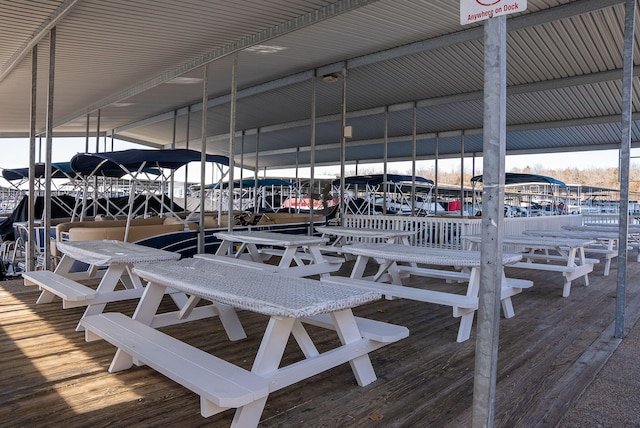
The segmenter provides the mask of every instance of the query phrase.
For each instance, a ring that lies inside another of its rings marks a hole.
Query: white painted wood
[[[79,302],[85,302],[93,298],[96,294],[96,290],[69,279],[57,273],[51,271],[44,270],[40,271],[31,271],[22,273],[26,285],[38,285],[42,292],[36,303],[49,303],[57,296],[63,300],[63,304],[68,301]]]
[[[244,406],[258,407],[253,412],[252,421],[243,420],[244,426],[257,426],[269,389],[267,379],[227,362],[167,335],[119,313],[107,313],[85,318],[80,322],[93,335],[98,335],[132,357],[141,364],[145,364],[201,396],[205,400],[210,402],[215,406],[203,406],[202,414],[206,417],[228,408],[238,408]],[[118,367],[112,367],[109,371],[116,371]]]

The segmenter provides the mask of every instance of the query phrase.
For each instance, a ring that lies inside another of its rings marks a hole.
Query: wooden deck
[[[200,416],[198,396],[148,368],[138,367],[114,375],[106,372],[115,349],[104,341],[85,343],[83,334],[74,331],[83,309],[62,309],[60,302],[35,306],[38,291],[17,281],[0,281],[0,374],[0,426],[51,426],[230,426],[233,410],[205,419]],[[376,302],[356,309],[355,314],[408,326],[410,337],[374,352],[371,358],[379,380],[366,387],[358,387],[347,364],[271,394],[261,420],[261,427],[305,426],[310,427],[451,427],[470,426],[474,367],[475,327],[469,342],[455,343],[459,320],[452,317],[450,308],[399,299]],[[568,298],[562,298],[562,278],[556,273],[525,271],[508,271],[509,276],[535,280],[533,287],[514,297],[515,318],[501,320],[497,399],[495,427],[555,426],[607,358],[613,343],[609,338],[614,315],[616,271],[615,266],[609,277],[603,277],[601,263],[590,276],[591,286],[585,287],[577,280]],[[249,369],[266,324],[266,317],[241,311],[240,316],[249,338],[239,342],[228,342],[218,321],[210,320],[162,329],[176,337]],[[628,316],[640,313],[640,295],[636,279],[640,273],[640,264],[629,257]],[[107,309],[132,314],[134,303],[111,304]],[[324,344],[337,340],[326,331],[311,331]],[[299,358],[301,354],[293,343],[287,358]]]

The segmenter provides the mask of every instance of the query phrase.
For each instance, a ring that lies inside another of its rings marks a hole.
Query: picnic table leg
[[[231,243],[230,241],[223,240],[220,244],[216,252],[216,255],[227,255],[228,251],[230,247]]]
[[[503,313],[505,318],[511,318],[515,316],[515,313],[512,302],[511,297],[507,297],[502,299],[501,300]],[[506,276],[503,268],[502,274],[501,287],[503,290],[508,287]]]
[[[64,276],[67,276],[75,260],[64,254],[55,270],[55,272],[60,274]],[[53,302],[56,297],[55,294],[45,289],[42,289],[40,294],[35,304],[42,304],[49,303]]]
[[[604,276],[608,276],[610,271],[611,259],[608,254],[607,254],[605,262],[604,271]],[[607,250],[612,251],[614,250],[614,244],[615,240],[608,240],[607,246]],[[639,250],[639,255],[640,253],[640,248]]]
[[[99,293],[113,292],[126,270],[126,265],[118,265],[110,265],[96,290]],[[100,303],[98,304],[88,304],[84,313],[81,319],[92,315],[96,315],[102,313],[107,303]],[[84,328],[79,322],[75,331],[84,331]]]
[[[344,345],[361,340],[362,336],[357,326],[351,309],[346,309],[330,313],[341,342]],[[349,361],[351,367],[358,384],[362,386],[368,385],[376,380],[376,375],[373,368],[368,354],[364,354],[354,359]]]
[[[145,289],[138,305],[131,319],[136,320],[146,325],[150,325],[155,315],[163,297],[167,287],[162,285],[150,282]],[[129,369],[134,363],[133,357],[120,349],[118,349],[115,354],[108,371],[112,373]]]
[[[352,269],[352,271],[350,275],[350,278],[355,279],[359,279],[363,277],[365,269],[369,259],[369,258],[370,257],[358,255],[356,260]]]

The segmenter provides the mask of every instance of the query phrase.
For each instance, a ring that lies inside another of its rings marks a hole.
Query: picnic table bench
[[[577,240],[592,240],[593,242],[584,247],[584,252],[587,253],[603,255],[605,259],[603,276],[608,276],[610,272],[611,260],[617,256],[618,234],[613,232],[594,232],[571,230],[562,229],[560,230],[527,230],[522,233],[528,236],[532,236],[558,238]]]
[[[600,263],[598,259],[586,258],[585,253],[586,247],[597,242],[592,239],[575,239],[550,237],[517,236],[504,236],[502,241],[505,246],[516,247],[522,252],[523,260],[509,265],[510,268],[540,270],[561,273],[563,277],[563,297],[569,297],[572,281],[583,277],[585,286],[589,285],[588,274],[592,272],[594,264]],[[469,235],[462,238],[469,243],[469,249],[476,249],[481,241],[481,235]],[[558,254],[550,254],[549,251],[554,251]],[[537,252],[542,250],[542,254]]]
[[[281,257],[278,266],[282,269],[291,269],[290,275],[298,276],[327,275],[340,269],[344,259],[339,257],[324,256],[319,249],[329,242],[327,238],[297,234],[291,234],[263,231],[237,231],[233,232],[219,232],[214,235],[222,241],[216,253],[218,255],[227,255],[237,258],[242,258],[246,253],[254,262],[264,262],[274,255]],[[237,243],[241,244],[237,250],[232,251],[233,245]]]
[[[347,283],[352,280],[354,286],[377,291],[387,296],[405,298],[453,307],[453,316],[461,319],[456,341],[461,342],[469,339],[475,312],[478,307],[478,298],[480,279],[480,253],[476,251],[468,251],[390,244],[361,243],[343,246],[343,251],[357,256],[349,280],[345,280],[334,276],[323,279],[335,283]],[[403,274],[445,279],[449,282],[468,282],[465,295],[446,291],[438,291],[406,286],[402,282]],[[503,275],[501,290],[501,302],[505,317],[510,318],[515,315],[511,297],[532,286],[532,281],[508,278]],[[380,264],[375,275],[364,277],[366,266],[371,258]],[[521,254],[504,254],[503,265],[514,264],[522,258]],[[446,267],[462,268],[466,270],[450,270],[421,266],[432,265]]]
[[[132,273],[132,268],[136,263],[160,262],[180,259],[180,254],[130,243],[112,240],[99,240],[95,241],[72,241],[58,242],[57,246],[63,255],[54,272],[46,271],[30,271],[22,274],[26,285],[37,285],[41,292],[35,304],[51,303],[57,298],[62,298],[63,308],[86,306],[84,316],[101,313],[107,303],[140,298],[144,288],[138,276]],[[91,277],[100,278],[100,283],[96,289],[81,284],[75,279],[86,279]],[[89,266],[83,272],[72,272],[77,261]],[[172,297],[178,302],[187,300],[175,295]],[[125,289],[115,289],[120,282]],[[103,266],[106,270],[97,275]],[[77,330],[83,330],[79,323]]]
[[[117,314],[102,314],[82,319],[88,341],[102,338],[119,347],[108,371],[113,372],[127,369],[134,364],[146,364],[200,395],[202,416],[209,416],[231,408],[237,408],[232,426],[240,428],[257,426],[269,393],[340,365],[348,361],[359,385],[364,386],[374,381],[376,377],[368,353],[408,336],[408,330],[404,327],[378,321],[354,317],[351,308],[380,299],[380,293],[303,278],[297,278],[270,272],[268,267],[260,268],[222,262],[213,258],[194,258],[151,266],[137,265],[135,272],[150,282],[132,318]],[[160,314],[155,314],[167,286],[198,298],[221,303],[236,309],[248,310],[270,316],[268,324],[250,372],[192,347],[149,327]],[[303,325],[309,324],[335,330],[341,344],[336,348],[320,353]],[[282,357],[291,334],[303,353],[304,359],[286,366],[281,366]]]

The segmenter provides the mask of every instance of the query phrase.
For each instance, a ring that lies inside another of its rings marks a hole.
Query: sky
[[[563,169],[569,167],[581,169],[604,168],[614,168],[618,166],[618,150],[601,150],[599,151],[507,156],[505,163],[507,173],[515,168],[536,167],[542,167],[552,169]],[[4,149],[0,161],[0,168],[21,168],[28,167],[29,154],[28,145],[28,139],[0,139],[0,143]],[[77,153],[85,151],[86,138],[62,138],[53,140],[52,162],[67,162]],[[447,172],[460,171],[460,159],[440,159],[439,169]],[[334,167],[315,167],[316,178],[335,177],[339,172],[339,166]],[[411,162],[399,162],[389,165],[388,172],[403,173],[411,173]],[[123,150],[133,148],[146,148],[139,145],[118,140],[113,141],[113,150]],[[267,175],[283,177],[295,177],[295,169],[269,171]],[[360,164],[358,173],[368,172],[373,169],[383,170],[381,164]],[[190,168],[189,181],[199,182],[199,168]],[[433,166],[434,160],[418,162],[418,169],[428,169]],[[354,165],[349,165],[345,167],[346,175],[354,175],[356,171]],[[479,157],[475,162],[476,173],[481,173],[482,161]],[[472,160],[468,157],[465,161],[465,171],[471,172]],[[184,173],[178,169],[175,176],[176,181],[184,181]],[[93,137],[89,142],[89,151],[95,151],[96,141]],[[44,139],[41,154],[36,153],[36,160],[44,159]],[[207,173],[212,175],[206,181],[214,182],[213,169],[209,169]],[[298,176],[305,178],[308,170],[300,169]],[[99,141],[101,151],[104,151],[104,140]],[[0,185],[7,187],[6,182],[0,177]],[[107,144],[107,149],[111,151],[111,140]],[[235,172],[235,178],[239,177],[239,173]],[[639,163],[632,159],[633,164]],[[249,172],[244,174],[253,174]]]

